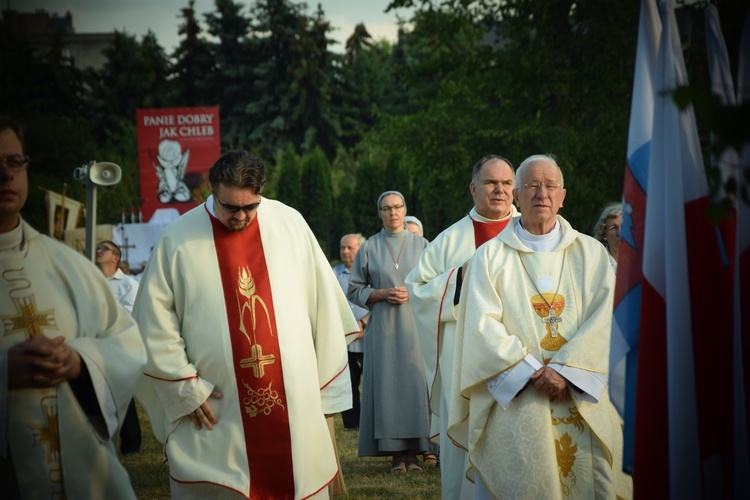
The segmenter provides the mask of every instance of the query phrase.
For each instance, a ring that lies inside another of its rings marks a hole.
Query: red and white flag
[[[673,100],[672,91],[688,84],[672,2],[661,2],[661,22],[642,23],[640,28],[659,31],[639,34],[639,39],[658,40],[658,58],[651,74],[653,110],[643,109],[644,114],[653,113],[652,131],[644,191],[646,196],[642,248],[642,280],[640,284],[640,309],[636,332],[627,335],[628,347],[637,353],[637,364],[628,364],[628,380],[636,373],[635,389],[626,390],[624,418],[634,433],[633,473],[635,498],[720,498],[731,486],[734,431],[732,404],[733,381],[732,330],[732,295],[722,281],[731,272],[717,227],[708,219],[709,194],[694,114],[691,106],[681,111]],[[642,0],[642,11],[654,13],[654,0]],[[618,290],[623,287],[618,262]],[[618,323],[618,307],[616,303],[614,323]],[[613,350],[616,329],[613,325]]]
[[[612,328],[610,359],[610,382],[609,386],[611,399],[624,421],[624,447],[623,464],[624,470],[632,474],[635,430],[635,400],[637,376],[642,280],[643,242],[651,144],[653,131],[654,103],[655,98],[654,81],[657,71],[657,57],[662,28],[655,0],[642,0],[639,25],[627,152],[627,163],[624,182],[622,220],[620,232],[619,253]]]

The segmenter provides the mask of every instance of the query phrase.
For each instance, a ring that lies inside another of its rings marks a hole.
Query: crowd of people
[[[165,228],[138,283],[121,271],[122,252],[111,240],[98,243],[94,266],[80,254],[30,227],[20,216],[28,194],[29,161],[20,124],[0,116],[0,329],[0,481],[12,498],[135,498],[118,454],[138,453],[141,437],[134,400],[139,400],[163,449],[172,498],[324,498],[347,493],[333,430],[333,416],[340,414],[347,432],[357,432],[359,457],[384,457],[383,472],[394,476],[424,472],[424,466],[439,467],[443,499],[538,498],[631,498],[633,481],[622,471],[622,423],[608,396],[609,337],[622,205],[605,206],[590,237],[577,231],[558,213],[567,195],[562,171],[552,155],[529,155],[515,171],[510,159],[494,154],[482,157],[471,169],[468,189],[474,205],[466,215],[428,241],[421,220],[407,213],[406,199],[398,190],[383,191],[374,205],[383,229],[367,238],[356,232],[340,237],[340,263],[332,268],[303,217],[295,209],[264,196],[267,172],[262,162],[246,150],[221,154],[208,172],[211,196]]]

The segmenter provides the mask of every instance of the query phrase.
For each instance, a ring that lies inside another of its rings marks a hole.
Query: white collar
[[[514,228],[516,236],[520,239],[523,244],[535,252],[551,252],[558,246],[562,239],[562,232],[560,226],[559,221],[556,221],[554,226],[550,232],[542,235],[535,235],[526,230],[519,221]]]

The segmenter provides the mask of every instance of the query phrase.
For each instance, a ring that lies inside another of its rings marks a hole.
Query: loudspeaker
[[[110,162],[97,162],[89,166],[89,179],[95,184],[101,186],[111,186],[120,182],[121,178],[121,170],[118,165]]]

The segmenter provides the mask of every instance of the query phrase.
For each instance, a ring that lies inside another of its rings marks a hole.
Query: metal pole
[[[96,216],[97,206],[96,185],[90,178],[86,182],[86,204],[87,208],[86,221],[86,237],[85,256],[94,263],[95,260],[95,244]]]

